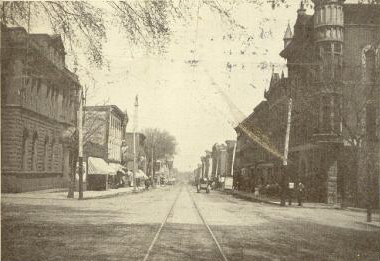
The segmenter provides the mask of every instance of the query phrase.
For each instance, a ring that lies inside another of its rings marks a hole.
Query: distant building
[[[75,130],[78,99],[78,94],[81,87],[77,76],[66,68],[65,59],[65,50],[60,35],[30,34],[22,27],[7,27],[1,23],[1,124],[2,128],[1,135],[2,140],[1,149],[1,176],[2,192],[20,192],[62,187],[68,186],[70,174],[70,164],[72,157],[70,146],[63,136],[65,132],[71,133]]]
[[[125,131],[128,120],[128,115],[122,111],[115,105],[107,105],[103,106],[88,106],[84,107],[85,117],[83,129],[84,155],[84,160],[87,165],[87,177],[95,179],[95,175],[98,175],[96,185],[87,184],[88,189],[94,189],[93,186],[97,187],[97,189],[107,189],[107,187],[109,176],[115,176],[118,171],[122,171],[122,165],[123,155],[122,148],[125,143]],[[88,184],[92,181],[88,180]]]
[[[280,55],[287,60],[288,78],[273,73],[269,90],[265,92],[266,101],[259,104],[244,123],[256,126],[278,151],[283,154],[289,98],[293,101],[289,150],[288,182],[304,182],[307,200],[331,203],[344,202],[358,206],[366,206],[368,198],[368,189],[373,189],[373,195],[378,194],[378,179],[379,165],[374,162],[375,174],[371,181],[372,185],[368,183],[367,169],[368,163],[367,120],[366,104],[371,100],[375,105],[373,112],[375,136],[371,142],[377,142],[380,136],[379,129],[379,88],[380,6],[375,4],[344,4],[342,0],[327,1],[323,0],[314,0],[314,15],[307,15],[302,3],[297,12],[298,16],[294,28],[294,35],[288,25],[284,38],[284,49]],[[251,141],[242,129],[237,127],[238,140],[237,159],[242,182],[250,190],[254,186],[271,185],[278,182],[282,162],[265,148]],[[374,153],[378,153],[378,144]],[[376,205],[376,199],[371,202]]]

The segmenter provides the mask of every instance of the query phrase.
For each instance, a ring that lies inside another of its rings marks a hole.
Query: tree
[[[145,46],[149,52],[159,52],[164,51],[166,46],[169,41],[173,26],[179,22],[191,22],[200,18],[199,11],[201,7],[205,7],[220,16],[223,21],[234,29],[244,29],[244,26],[237,23],[232,10],[240,4],[245,3],[256,5],[270,4],[274,8],[281,6],[288,6],[289,0],[247,0],[243,1],[229,0],[201,0],[197,1],[189,0],[150,0],[140,1],[131,0],[127,1],[109,1],[99,9],[99,4],[94,4],[89,1],[3,1],[0,15],[3,24],[15,26],[22,26],[29,29],[34,27],[41,23],[47,22],[54,33],[63,35],[67,52],[77,59],[79,53],[78,46],[91,63],[99,67],[104,65],[103,44],[107,38],[106,27],[114,24],[106,24],[112,19],[126,35],[131,42],[140,46]],[[379,0],[358,0],[358,2],[373,3],[378,3]],[[311,0],[305,0],[306,5],[311,5]]]
[[[107,126],[106,113],[101,111],[89,111],[83,110],[83,148],[85,149],[87,145],[91,143],[96,144],[104,144],[105,135]],[[64,135],[69,148],[71,152],[70,165],[70,182],[68,194],[68,198],[73,198],[75,189],[75,181],[77,170],[79,147],[78,148],[79,141],[78,130],[74,127],[70,127],[65,131]]]
[[[144,148],[147,160],[151,175],[152,180],[154,175],[154,165],[158,159],[163,159],[168,156],[172,156],[176,153],[176,149],[177,143],[175,137],[168,132],[164,130],[162,130],[149,128],[142,131],[146,137]]]
[[[73,55],[78,53],[73,50],[77,47],[82,47],[87,54],[87,57],[91,63],[101,66],[103,62],[103,55],[102,53],[103,41],[106,37],[106,29],[104,23],[104,13],[101,8],[97,8],[88,2],[80,1],[7,1],[2,3],[1,14],[2,22],[7,25],[22,26],[29,29],[37,25],[42,22],[47,21],[54,33],[63,35],[67,51]]]

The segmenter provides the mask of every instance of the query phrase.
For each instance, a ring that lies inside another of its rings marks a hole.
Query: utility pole
[[[156,187],[155,186],[154,177],[154,159],[153,161],[154,156],[153,145],[154,141],[154,137],[152,134],[152,141],[151,156],[151,178],[152,186]]]
[[[78,159],[79,185],[79,198],[77,199],[82,200],[83,198],[83,99],[84,101],[83,94],[83,90],[81,86],[80,90],[79,101],[78,123],[78,136],[79,134],[78,141],[78,147],[79,145],[78,152]]]
[[[287,123],[285,140],[284,149],[283,166],[283,170],[281,180],[282,178],[281,195],[281,206],[285,206],[286,188],[287,187],[286,180],[287,173],[288,155],[289,141],[291,120],[292,102],[292,98],[289,98],[288,108],[288,112]]]
[[[136,146],[136,134],[138,126],[138,96],[137,94],[135,98],[135,102],[134,107],[135,105],[134,119],[133,138],[133,147],[134,155],[133,170],[133,174],[132,179],[134,188],[133,189],[135,192],[136,190],[136,182],[135,175],[137,172],[138,167],[137,169]]]
[[[369,100],[366,105],[366,123],[367,157],[367,190],[368,194],[367,205],[367,222],[372,222],[372,211],[374,196],[374,185],[375,183],[373,179],[375,175],[376,149],[376,109],[374,100]]]
[[[237,139],[234,145],[232,158],[231,169],[231,177],[233,177],[234,171],[233,172],[234,168],[235,158],[237,143]]]

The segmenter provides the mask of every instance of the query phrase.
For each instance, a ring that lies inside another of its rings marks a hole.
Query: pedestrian
[[[304,197],[304,193],[305,187],[302,182],[299,182],[298,187],[297,195],[298,199],[298,206],[302,206]]]
[[[288,205],[292,205],[292,201],[294,186],[294,182],[289,182],[288,185],[288,196],[289,198]]]

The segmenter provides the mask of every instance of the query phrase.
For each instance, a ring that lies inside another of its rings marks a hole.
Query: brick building
[[[2,24],[1,29],[1,117],[2,132],[1,161],[2,192],[20,192],[61,187],[66,187],[69,181],[70,163],[70,151],[69,146],[62,138],[63,133],[76,125],[76,111],[78,103],[78,94],[81,87],[76,75],[67,69],[65,63],[65,50],[60,35],[28,34],[24,28],[18,27],[7,27]]]
[[[379,140],[379,92],[380,6],[375,4],[346,4],[341,0],[314,0],[314,15],[307,15],[302,3],[298,11],[293,34],[289,25],[284,36],[284,49],[280,55],[287,60],[288,78],[273,73],[269,89],[265,94],[266,100],[246,120],[257,126],[281,153],[284,149],[288,98],[293,100],[289,150],[288,180],[305,183],[308,200],[330,203],[344,202],[358,206],[363,206],[367,203],[369,187],[376,194],[374,187],[378,188],[378,178],[379,166],[375,164],[373,180],[368,184],[367,168],[368,162],[368,144],[366,136],[367,113],[366,110],[368,101],[374,99],[373,119],[375,134],[371,144]],[[240,172],[246,172],[245,165],[249,168],[252,176],[260,176],[260,171],[255,170],[260,163],[266,164],[265,178],[258,178],[264,184],[269,180],[277,182],[281,160],[275,157],[256,144],[250,146],[237,127],[238,138],[241,135],[238,145]]]
[[[108,176],[115,176],[117,172],[122,170],[122,165],[123,157],[122,146],[125,145],[125,131],[128,120],[128,115],[122,111],[116,105],[107,105],[103,106],[84,106],[85,118],[83,129],[84,155],[84,161],[87,164],[88,178],[95,178],[90,175],[98,175],[100,180],[104,178],[108,180]],[[103,184],[107,184],[109,182],[103,182]],[[106,189],[108,187],[102,187],[102,189]],[[101,166],[109,166],[106,168]],[[100,175],[104,175],[104,177],[100,177]]]

